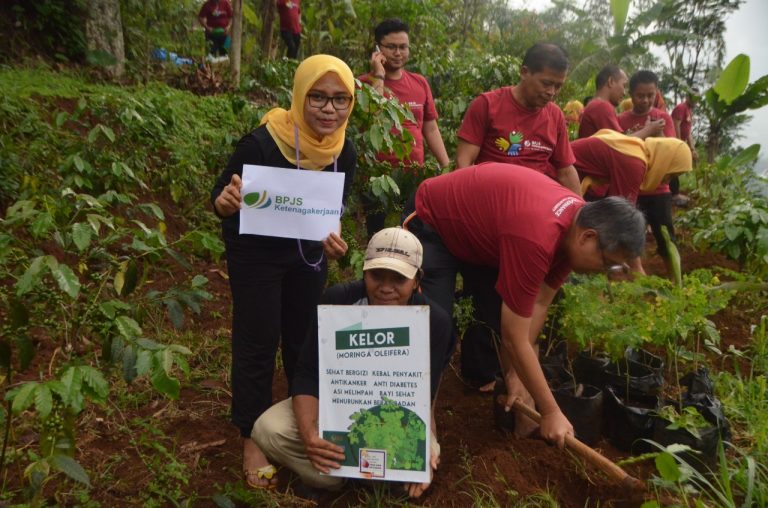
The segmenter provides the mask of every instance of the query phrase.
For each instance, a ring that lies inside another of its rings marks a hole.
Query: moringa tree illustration
[[[750,63],[749,57],[744,54],[738,54],[725,68],[713,87],[706,91],[704,95],[704,112],[709,123],[709,127],[705,144],[708,162],[713,163],[720,149],[727,122],[736,115],[745,111],[758,109],[768,104],[768,75],[764,75],[752,83],[749,83]]]

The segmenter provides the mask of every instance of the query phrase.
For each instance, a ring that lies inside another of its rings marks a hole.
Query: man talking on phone
[[[424,141],[442,169],[447,167],[450,162],[444,143],[437,124],[437,114],[430,86],[424,76],[405,70],[411,51],[409,36],[409,26],[400,19],[393,18],[382,21],[374,30],[376,47],[370,59],[370,72],[358,77],[361,81],[367,83],[383,95],[397,98],[401,104],[409,106],[416,122],[404,121],[403,126],[414,136],[412,150],[406,159],[401,161],[392,153],[378,153],[378,160],[389,163],[394,167],[402,165],[412,168],[422,166],[424,162]],[[374,203],[364,201],[366,212],[366,222],[369,238],[384,226],[385,213],[374,209]]]

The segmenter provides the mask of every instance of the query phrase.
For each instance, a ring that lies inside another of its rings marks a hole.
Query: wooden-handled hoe
[[[610,478],[620,483],[624,486],[632,489],[641,490],[645,490],[645,483],[630,475],[616,464],[593,449],[572,436],[566,434],[565,439],[565,445],[588,462],[601,470]],[[516,410],[538,423],[540,423],[541,415],[518,399],[515,399],[512,407]]]

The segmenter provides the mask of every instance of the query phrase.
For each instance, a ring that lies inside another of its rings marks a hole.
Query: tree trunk
[[[722,127],[716,122],[710,124],[705,144],[707,157],[707,161],[709,164],[713,164],[719,149],[721,133]],[[714,121],[710,118],[710,122]]]
[[[233,83],[236,88],[240,85],[240,70],[242,43],[242,0],[233,0],[232,4],[233,8],[232,35],[230,60]]]
[[[86,23],[86,35],[89,61],[97,63],[105,62],[104,69],[111,78],[118,78],[123,75],[125,68],[125,52],[119,0],[88,0],[88,17]],[[106,57],[110,54],[114,59]]]
[[[271,59],[272,52],[273,36],[275,13],[275,4],[274,0],[262,0],[261,12],[262,18],[261,46],[263,57],[267,60]]]

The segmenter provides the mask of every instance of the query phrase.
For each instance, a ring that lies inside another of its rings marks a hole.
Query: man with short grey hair
[[[546,176],[527,168],[499,163],[488,163],[461,169],[425,180],[415,194],[415,211],[404,223],[420,239],[424,248],[424,293],[448,311],[452,311],[457,271],[472,276],[464,278],[464,295],[472,297],[476,320],[486,327],[483,332],[464,336],[462,343],[462,375],[479,386],[492,381],[499,370],[495,342],[488,334],[501,338],[500,355],[508,393],[507,411],[516,396],[529,403],[532,396],[541,412],[541,435],[563,447],[565,434],[573,435],[573,428],[555,402],[539,364],[535,343],[556,292],[571,271],[585,273],[601,271],[639,256],[644,251],[645,221],[642,214],[623,198],[611,197],[591,204]],[[524,436],[534,429],[530,422],[517,417],[516,432]],[[485,339],[486,345],[478,346]]]

